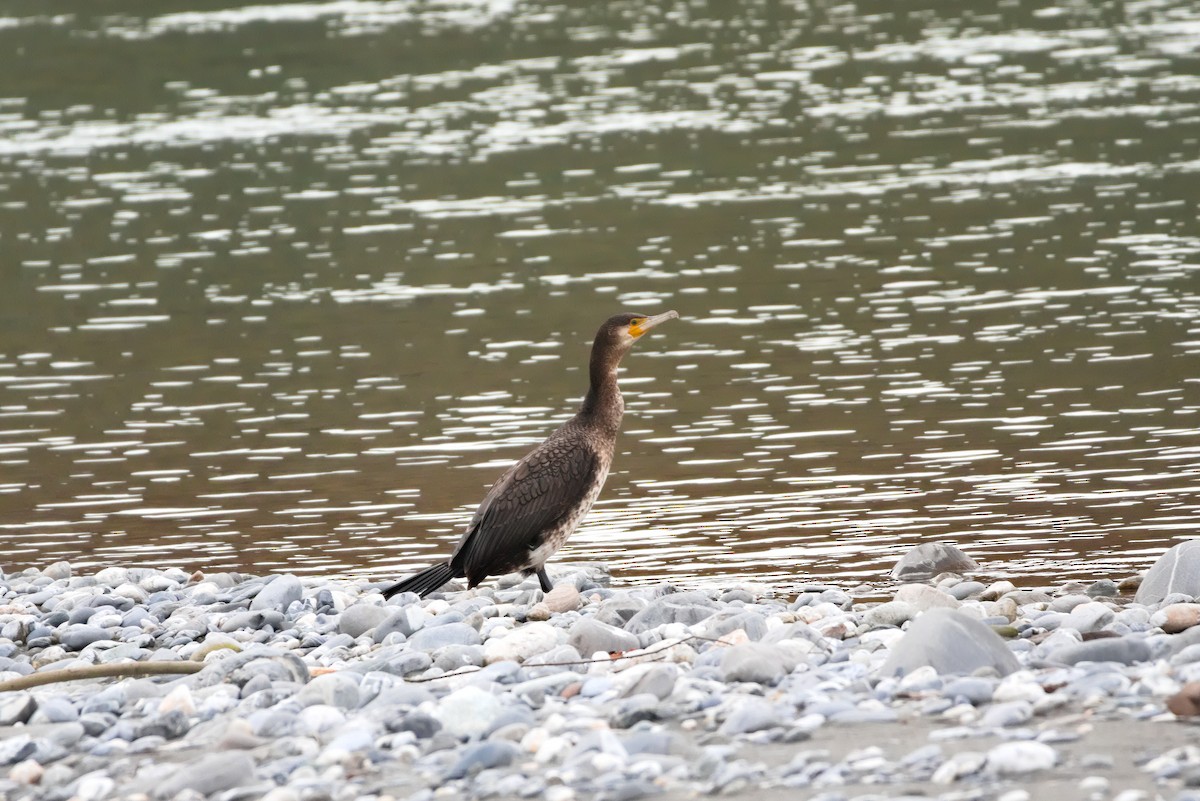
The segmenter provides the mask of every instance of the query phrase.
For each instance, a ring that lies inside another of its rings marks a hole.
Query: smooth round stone
[[[624,626],[625,630],[635,634],[641,634],[671,623],[678,623],[688,626],[701,622],[718,611],[716,605],[706,595],[695,592],[673,594],[654,599],[643,609],[635,614]]]
[[[701,624],[702,630],[702,636],[714,639],[721,638],[733,632],[741,631],[751,640],[760,640],[767,634],[767,627],[766,618],[758,612],[750,611],[727,610],[716,613]]]
[[[899,580],[911,580],[931,577],[944,572],[963,573],[977,569],[977,563],[957,547],[948,543],[924,543],[908,550],[901,558],[891,572],[893,578]]]
[[[952,699],[962,699],[973,705],[977,706],[991,701],[998,683],[995,679],[967,676],[955,678],[946,683],[942,689],[943,696]]]
[[[305,707],[320,704],[344,710],[357,709],[360,703],[359,681],[355,680],[356,674],[345,672],[337,672],[317,676],[308,682],[295,697],[297,702]]]
[[[448,779],[460,779],[475,775],[485,769],[509,766],[518,757],[519,749],[515,744],[507,741],[486,741],[473,744],[464,749],[455,764],[444,776]]]
[[[110,639],[107,630],[99,627],[85,624],[86,625],[70,626],[66,631],[59,633],[59,642],[70,651],[80,651],[94,643]]]
[[[1068,613],[1079,606],[1091,602],[1091,598],[1085,594],[1076,594],[1065,595],[1057,598],[1050,602],[1049,611]]]
[[[1117,584],[1111,580],[1107,579],[1102,579],[1091,583],[1084,592],[1091,598],[1114,597],[1119,594],[1119,589]]]
[[[68,699],[61,697],[43,697],[38,703],[37,711],[31,719],[31,723],[61,723],[79,720],[79,711]]]
[[[896,589],[894,601],[906,603],[913,608],[919,611],[923,611],[934,608],[958,608],[962,603],[950,595],[925,584],[905,584]]]
[[[303,597],[303,587],[298,577],[290,574],[284,574],[273,577],[255,596],[251,602],[250,611],[269,610],[285,612],[292,603],[299,600]]]
[[[560,630],[546,622],[533,622],[513,629],[503,636],[492,637],[484,645],[484,658],[487,663],[506,661],[522,662],[533,656],[551,650],[559,644]]]
[[[1050,746],[1036,741],[1012,741],[999,744],[988,751],[986,766],[989,771],[1002,775],[1019,775],[1053,768],[1057,761],[1057,752]]]
[[[1127,665],[1149,661],[1152,657],[1151,649],[1143,638],[1135,636],[1114,638],[1104,638],[1066,645],[1050,652],[1050,658],[1058,664],[1073,665],[1088,662],[1113,662]]]
[[[889,601],[870,608],[863,614],[862,621],[865,625],[873,627],[898,627],[915,617],[918,610],[910,604],[902,601]]]
[[[655,696],[661,700],[667,699],[673,692],[680,672],[678,667],[672,664],[650,665],[639,674],[629,677],[634,679],[621,694],[625,697],[647,693]],[[632,673],[636,668],[624,672]]]
[[[408,640],[409,647],[416,650],[428,652],[435,651],[450,645],[480,645],[480,633],[467,623],[455,622],[442,625],[423,628],[412,635]]]
[[[634,635],[619,628],[588,617],[584,617],[575,622],[568,631],[568,641],[580,654],[589,657],[596,653],[611,653],[635,650],[640,646],[638,638]]]
[[[0,696],[0,725],[5,727],[27,722],[37,709],[37,702],[29,692],[21,691]]]
[[[1153,614],[1150,619],[1150,624],[1158,627],[1168,634],[1173,634],[1181,632],[1200,624],[1200,604],[1194,603],[1176,603],[1165,606]]]
[[[465,739],[480,736],[489,729],[493,721],[504,710],[500,700],[493,694],[477,687],[469,685],[452,692],[438,702],[436,714],[444,729],[454,736]]]
[[[1005,643],[996,633],[976,620],[956,610],[936,608],[923,612],[911,625],[903,637],[892,649],[880,672],[885,677],[909,672],[924,665],[929,665],[942,674],[969,674],[981,669],[994,669],[1001,675],[1008,675],[1019,668],[1019,664]]]
[[[467,666],[481,666],[485,664],[484,649],[480,646],[458,645],[449,645],[433,653],[433,665],[438,668],[447,672],[451,672]]]
[[[978,723],[981,728],[998,728],[1009,727],[1024,724],[1032,718],[1033,710],[1031,703],[1023,701],[1013,701],[1009,702],[993,704],[985,709]]]
[[[947,591],[951,596],[960,601],[982,592],[987,587],[982,582],[974,581],[963,581],[949,588]]]
[[[1063,625],[1083,633],[1098,631],[1114,621],[1115,614],[1106,604],[1096,601],[1090,601],[1075,606],[1070,612]]]
[[[564,583],[556,586],[548,593],[544,597],[542,601],[553,614],[560,614],[578,609],[581,602],[581,594],[574,584]]]
[[[393,724],[389,722],[389,729],[398,732],[410,732],[419,739],[428,739],[441,730],[442,726],[441,722],[435,718],[423,712],[413,712],[404,716]]]
[[[773,685],[777,683],[790,671],[791,667],[778,647],[762,643],[751,642],[724,649],[720,656],[719,668],[724,682],[750,682]]]
[[[760,698],[749,696],[730,701],[732,708],[719,729],[722,734],[730,735],[743,734],[778,727],[785,725],[786,717],[778,706]]]
[[[1135,599],[1138,604],[1157,604],[1173,593],[1181,593],[1193,597],[1200,595],[1200,540],[1191,539],[1181,542],[1168,549],[1150,568],[1137,590]]]
[[[163,799],[171,799],[186,790],[194,791],[205,797],[253,782],[255,767],[253,760],[248,754],[238,751],[227,751],[208,755],[189,763],[178,764],[172,774],[158,784],[154,789],[154,796]]]
[[[418,608],[413,606],[396,609],[390,604],[384,607],[388,610],[388,616],[373,627],[372,638],[377,643],[382,643],[390,634],[397,633],[405,639],[411,637],[413,633],[423,628],[425,621],[425,614]]]

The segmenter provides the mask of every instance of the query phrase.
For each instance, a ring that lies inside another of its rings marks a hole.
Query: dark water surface
[[[677,309],[684,319],[654,331],[625,362],[626,426],[606,492],[560,558],[609,561],[622,581],[882,583],[900,551],[925,539],[962,544],[995,575],[1030,580],[1126,576],[1196,529],[1200,459],[1200,7],[1187,2],[941,3],[612,2],[560,4],[511,0],[259,4],[7,1],[0,9],[0,563],[7,569],[68,559],[80,567],[114,563],[394,577],[447,551],[490,481],[574,410],[585,389],[587,347],[598,323],[615,311]]]

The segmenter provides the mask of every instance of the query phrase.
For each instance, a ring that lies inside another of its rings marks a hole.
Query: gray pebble
[[[254,783],[255,765],[250,756],[239,750],[207,755],[191,763],[177,765],[172,775],[157,785],[153,790],[155,797],[166,799],[171,798],[186,790],[191,790],[205,796]]]
[[[720,668],[723,679],[727,682],[754,682],[762,684],[776,684],[788,671],[788,667],[782,655],[776,647],[761,643],[746,643],[725,649],[720,658]]]
[[[568,643],[584,656],[589,657],[598,652],[607,653],[630,651],[639,648],[640,643],[636,636],[615,626],[604,623],[590,617],[584,617],[573,623],[568,632]]]
[[[338,624],[340,632],[355,638],[359,637],[371,630],[386,619],[393,611],[384,606],[367,603],[359,603],[350,606],[342,612]]]
[[[251,602],[250,607],[251,611],[270,610],[285,612],[292,603],[299,600],[303,597],[303,587],[299,578],[290,574],[282,574],[274,577],[257,593]]]
[[[464,645],[471,646],[480,645],[481,639],[478,631],[468,624],[459,622],[455,622],[443,625],[424,628],[412,635],[407,642],[412,649],[429,652],[451,645]]]
[[[80,651],[93,643],[109,639],[109,633],[104,629],[96,626],[86,625],[72,625],[65,631],[60,633],[59,640],[64,647],[72,651]]]
[[[355,680],[358,674],[347,672],[337,672],[317,676],[307,683],[295,697],[297,703],[303,706],[310,706],[314,704],[323,704],[346,710],[357,709],[360,703],[359,681]]]
[[[1071,645],[1052,651],[1050,657],[1054,661],[1062,664],[1073,665],[1085,662],[1115,662],[1127,665],[1151,660],[1150,648],[1144,639],[1136,636],[1097,639]]]
[[[11,726],[15,724],[27,722],[37,708],[37,703],[31,693],[21,691],[0,696],[0,726]]]
[[[750,696],[733,701],[733,708],[720,727],[721,733],[728,735],[743,734],[783,726],[785,722],[785,717],[779,707],[760,698]]]
[[[485,769],[507,766],[512,763],[518,754],[518,747],[511,742],[501,741],[486,741],[467,746],[462,752],[456,763],[446,774],[446,779],[459,779],[475,775]]]

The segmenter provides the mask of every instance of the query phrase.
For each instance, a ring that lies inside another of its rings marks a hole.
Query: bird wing
[[[452,559],[452,564],[462,567],[470,581],[474,583],[489,575],[498,575],[523,568],[528,554],[542,543],[544,532],[554,527],[582,503],[593,485],[600,463],[598,455],[586,440],[552,436],[516,464],[497,481],[478,508]]]

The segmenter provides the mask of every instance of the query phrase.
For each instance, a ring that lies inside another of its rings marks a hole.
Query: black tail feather
[[[423,597],[438,589],[452,579],[456,577],[449,563],[441,563],[432,566],[384,590],[383,595],[385,599],[402,592],[413,592]]]

